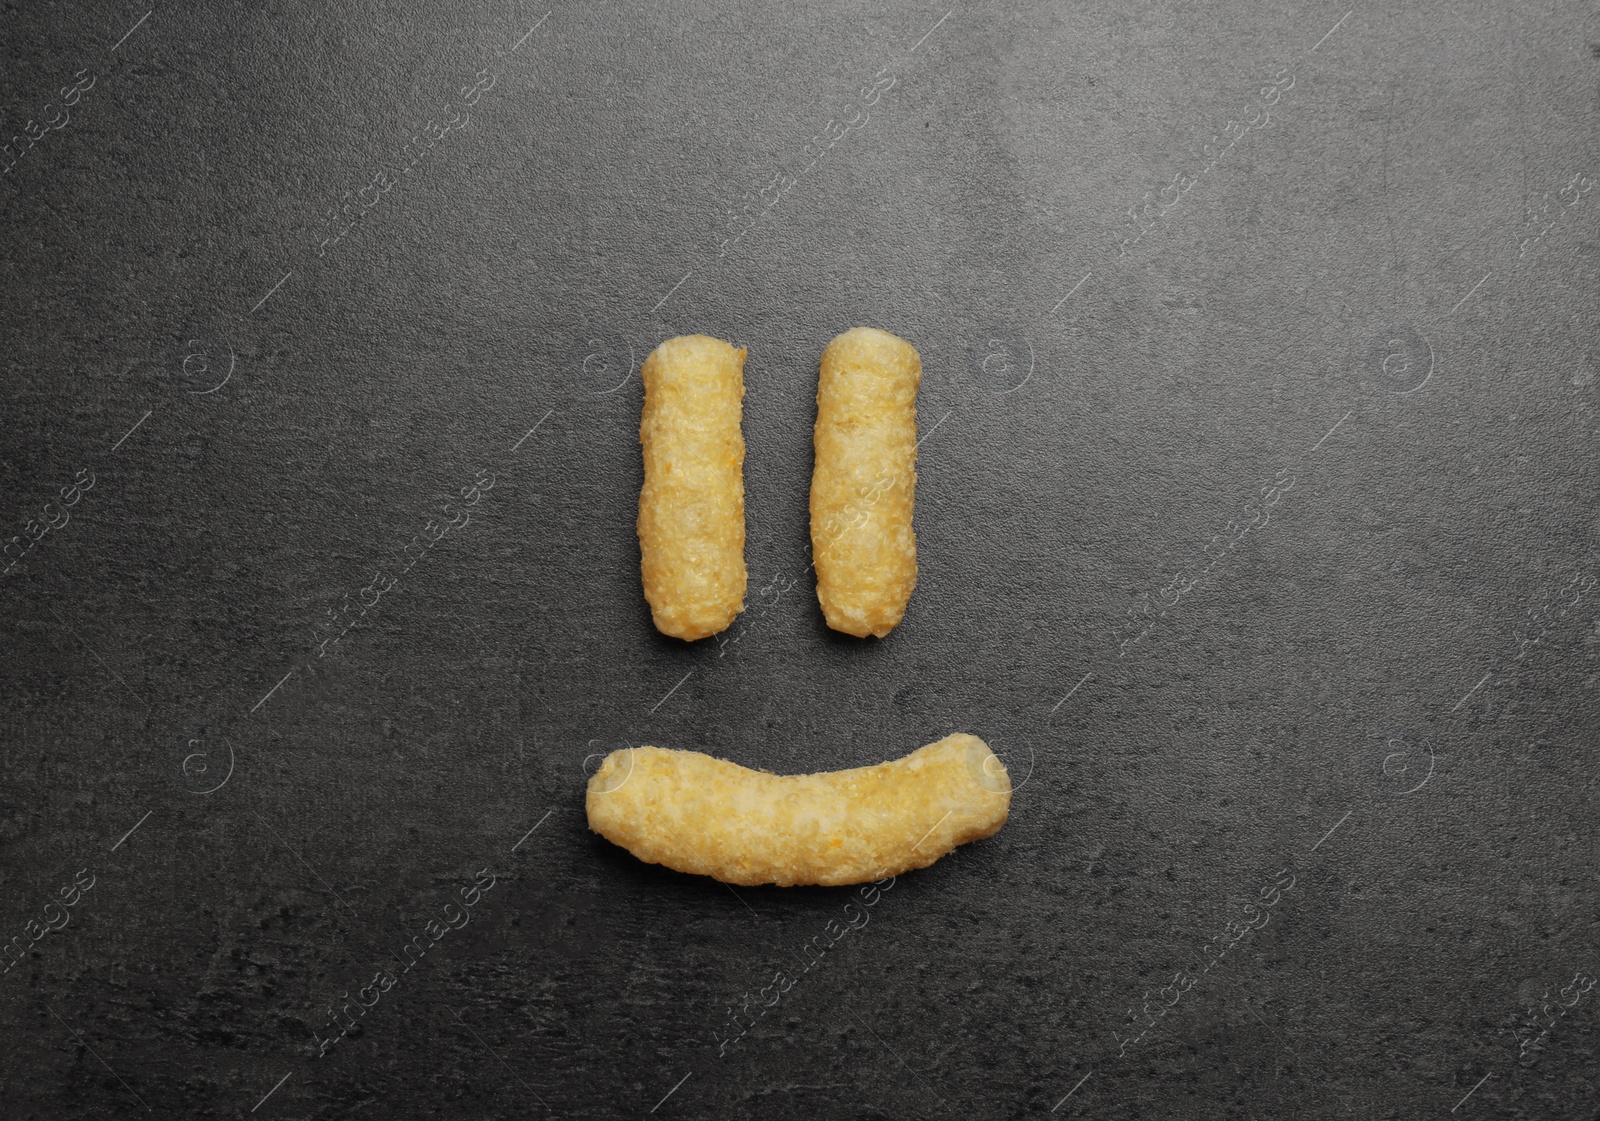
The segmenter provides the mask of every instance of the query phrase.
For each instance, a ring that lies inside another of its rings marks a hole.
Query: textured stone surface
[[[0,933],[25,955],[0,977],[3,1118],[1044,1117],[1581,1118],[1599,1113],[1595,764],[1600,642],[1596,498],[1596,22],[1584,5],[1043,4],[538,7],[498,4],[115,6],[98,1],[0,11],[0,96],[14,164],[0,179],[4,538],[0,600]],[[963,728],[1003,756],[1016,787],[1007,828],[868,898],[855,889],[739,889],[645,865],[584,829],[585,777],[609,750],[652,742],[790,774],[872,764]],[[867,643],[826,629],[809,580],[807,503],[818,354],[858,322],[897,333],[921,352],[917,592],[891,636]],[[689,647],[654,632],[638,575],[640,361],[660,339],[696,332],[744,345],[748,607],[727,633]]]

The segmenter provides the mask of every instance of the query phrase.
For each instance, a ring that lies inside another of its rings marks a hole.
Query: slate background
[[[0,83],[7,136],[48,115],[81,68],[95,85],[1,181],[4,426],[0,481],[12,538],[85,467],[95,485],[0,581],[2,938],[21,938],[80,869],[93,889],[0,980],[3,1117],[586,1117],[1591,1118],[1600,1115],[1596,1005],[1577,974],[1600,975],[1594,798],[1597,718],[1596,297],[1596,133],[1600,17],[1590,5],[1160,3],[927,7],[895,3],[532,7],[524,4],[128,5],[6,5]],[[984,735],[1009,761],[1019,789],[1003,833],[896,883],[812,969],[800,951],[845,919],[850,890],[737,890],[643,865],[586,832],[581,794],[591,754],[641,742],[706,750],[773,770],[837,769],[891,758],[956,729]],[[680,644],[651,630],[636,571],[638,362],[660,338],[695,331],[746,344],[750,606],[725,643]],[[858,322],[897,331],[921,349],[920,583],[903,626],[881,643],[827,632],[805,575],[814,365],[827,338]],[[329,1006],[357,992],[483,868],[497,878],[482,903],[325,1055]],[[1268,917],[1172,1004],[1167,985],[1278,879],[1295,879]],[[461,126],[403,175],[403,145],[484,69],[495,78]],[[404,550],[482,468],[494,489],[407,572]],[[400,182],[320,256],[329,210],[387,168]],[[321,658],[324,622],[380,571],[398,582]],[[1291,72],[1272,114],[1214,162],[1201,146]],[[896,82],[813,167],[806,146],[883,74]],[[722,1055],[731,1014],[783,969],[793,987]],[[1205,171],[1125,254],[1145,193]],[[1292,481],[1263,524],[1233,540],[1281,468]],[[748,191],[761,221],[719,254]],[[785,170],[797,180],[769,210],[759,191]],[[1157,1026],[1122,1052],[1146,1001]]]

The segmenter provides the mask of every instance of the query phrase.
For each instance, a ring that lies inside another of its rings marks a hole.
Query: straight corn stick
[[[913,525],[917,439],[916,399],[921,377],[920,355],[907,341],[875,328],[857,327],[831,340],[821,358],[814,440],[815,465],[810,497],[811,531],[819,601],[829,627],[859,637],[887,635],[901,620],[917,580],[916,543]]]
[[[643,587],[657,630],[674,637],[693,641],[725,630],[742,608],[747,584],[742,466],[746,452],[741,431],[744,349],[701,334],[667,339],[654,350],[641,367],[645,396],[640,428],[644,470],[637,523]]]

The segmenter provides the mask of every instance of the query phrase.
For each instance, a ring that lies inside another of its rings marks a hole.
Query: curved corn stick
[[[815,463],[810,499],[811,529],[818,597],[829,627],[860,637],[887,635],[901,620],[917,580],[916,545],[912,521],[916,478],[917,425],[915,404],[921,376],[920,358],[909,342],[881,330],[859,326],[832,339],[821,358],[814,437]]]
[[[657,630],[689,641],[724,631],[742,608],[747,585],[742,467],[746,450],[740,428],[745,350],[705,335],[676,337],[662,342],[641,366],[645,397],[640,426],[644,471],[637,522],[643,587]]]
[[[843,885],[877,880],[931,864],[960,844],[994,835],[1007,820],[1012,786],[1004,765],[980,738],[959,732],[890,762],[855,769],[785,777],[753,770],[700,753],[644,746],[611,752],[588,783],[586,806],[590,828],[645,861],[739,885]]]

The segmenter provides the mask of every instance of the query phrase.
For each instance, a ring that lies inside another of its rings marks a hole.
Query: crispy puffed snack
[[[645,396],[640,426],[644,471],[637,523],[644,593],[659,632],[686,640],[696,640],[725,630],[742,608],[747,585],[742,467],[746,452],[741,427],[745,349],[701,334],[667,339],[641,365]]]
[[[916,399],[921,379],[920,356],[909,342],[881,330],[859,326],[836,336],[821,355],[814,440],[815,467],[810,495],[811,532],[818,596],[828,627],[860,637],[887,635],[902,619],[917,580],[916,543],[913,522],[917,441]]]
[[[958,732],[896,760],[861,768],[788,777],[757,771],[698,752],[644,746],[611,752],[588,782],[586,805],[590,828],[644,861],[738,885],[844,885],[878,880],[932,864],[959,845],[995,834],[1008,819],[1011,780],[1001,760],[978,737]]]

